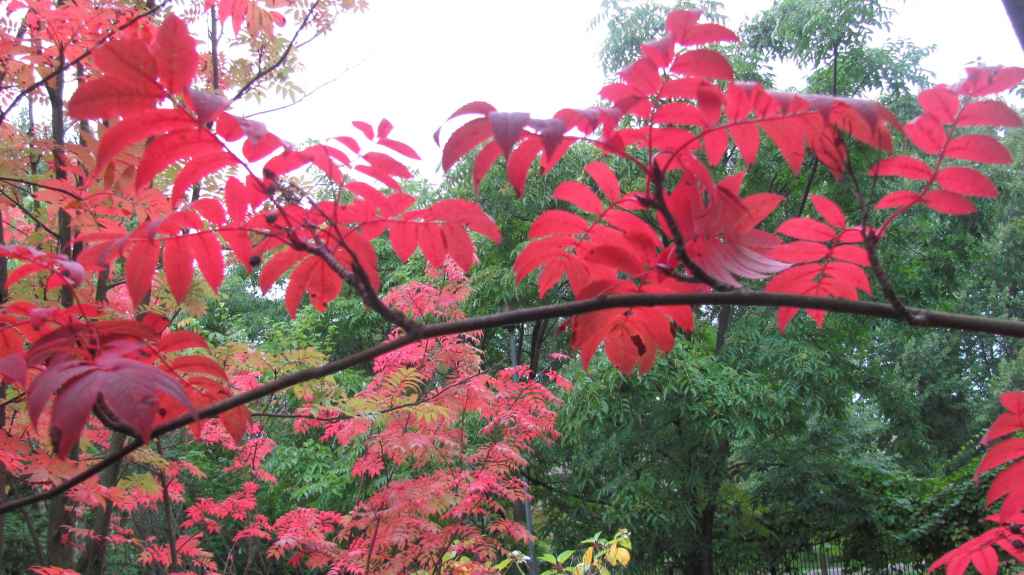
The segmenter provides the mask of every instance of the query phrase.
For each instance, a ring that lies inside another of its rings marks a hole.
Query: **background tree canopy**
[[[0,572],[52,575],[119,573],[456,573],[814,573],[924,570],[928,564],[995,575],[1001,558],[1024,558],[1021,440],[1024,364],[1019,347],[1024,318],[1024,266],[1014,265],[1024,246],[1021,118],[997,95],[1024,79],[1023,68],[974,68],[963,85],[935,87],[922,63],[932,49],[903,39],[877,41],[891,26],[894,9],[875,0],[778,0],[734,33],[723,27],[725,2],[605,2],[591,25],[608,32],[598,62],[610,82],[590,108],[567,109],[546,120],[467,103],[439,133],[445,179],[433,183],[407,169],[416,152],[393,136],[391,122],[353,122],[351,135],[297,146],[231,107],[276,93],[300,96],[294,78],[304,45],[365,3],[243,0],[217,3],[13,2],[0,20],[0,522]],[[807,99],[774,90],[774,63],[805,69]],[[974,475],[1008,463],[1001,476]]]

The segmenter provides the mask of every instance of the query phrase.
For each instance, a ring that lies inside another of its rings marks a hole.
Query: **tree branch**
[[[237,101],[247,93],[257,83],[282,65],[283,65],[295,46],[299,35],[306,27],[313,14],[319,6],[320,0],[318,0],[312,4],[279,58],[274,62],[265,68],[261,70],[243,86],[238,91],[231,99],[232,102]]]
[[[672,305],[730,305],[767,308],[790,307],[821,310],[870,317],[898,320],[905,318],[892,304],[742,290],[701,294],[683,293],[617,295],[532,307],[422,326],[397,337],[317,367],[300,370],[276,379],[262,386],[210,405],[189,415],[182,416],[156,427],[150,438],[155,439],[199,420],[215,417],[233,408],[250,403],[301,383],[337,373],[413,343],[431,338],[546,319],[575,316],[585,313],[616,308],[653,307]],[[1024,320],[1006,319],[943,312],[916,308],[906,308],[914,318],[912,326],[942,328],[1020,338],[1024,338]],[[62,483],[44,491],[0,504],[0,514],[54,497],[84,482],[142,446],[144,442],[136,439],[122,449],[111,453],[98,462]]]

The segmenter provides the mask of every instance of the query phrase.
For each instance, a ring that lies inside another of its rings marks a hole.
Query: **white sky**
[[[396,126],[393,136],[412,145],[424,159],[416,168],[428,177],[438,168],[440,153],[431,135],[457,107],[474,100],[486,100],[502,111],[523,111],[542,117],[564,107],[584,107],[594,104],[603,80],[598,58],[604,27],[590,30],[590,22],[599,12],[601,0],[371,0],[368,12],[340,17],[329,37],[304,47],[301,58],[306,68],[297,80],[308,89],[337,78],[295,107],[261,117],[274,132],[296,143],[308,138],[322,139],[351,133],[351,120],[376,121],[385,116]],[[887,0],[887,4],[897,9],[891,32],[883,37],[904,37],[921,46],[936,44],[935,53],[924,62],[939,84],[958,81],[964,66],[980,58],[985,64],[1024,65],[1024,58],[1000,0]],[[724,0],[729,26],[736,30],[745,19],[772,4],[772,0]],[[802,72],[791,67],[776,69],[779,88],[801,84]]]

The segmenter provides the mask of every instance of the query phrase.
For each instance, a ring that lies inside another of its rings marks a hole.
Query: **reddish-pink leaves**
[[[872,167],[869,173],[873,176],[890,176],[899,177],[916,180],[922,180],[926,181],[930,179],[932,174],[932,168],[927,164],[921,160],[907,156],[896,156],[881,160]]]
[[[497,243],[501,240],[500,232],[493,220],[474,203],[457,199],[450,199],[437,202],[429,208],[407,212],[400,221],[393,221],[388,227],[393,248],[396,254],[405,261],[418,246],[429,263],[439,268],[447,257],[451,257],[463,270],[468,270],[474,262],[475,254],[471,239],[467,232],[472,230]]]
[[[940,187],[947,191],[967,196],[972,196],[988,198],[993,198],[997,196],[998,192],[995,186],[989,178],[976,169],[963,167],[948,167],[939,171],[936,181]]]
[[[948,140],[945,130],[939,121],[933,116],[929,114],[923,114],[904,126],[904,133],[916,147],[926,154],[936,155],[942,151]]]
[[[187,89],[198,69],[199,59],[195,49],[196,43],[189,33],[185,24],[173,14],[168,14],[160,28],[152,45],[133,39],[116,40],[96,49],[94,59],[97,67],[105,73],[102,77],[91,79],[81,85],[68,103],[69,114],[80,119],[99,119],[125,116],[150,110],[168,94],[182,94]]]
[[[81,119],[101,119],[141,112],[151,109],[163,96],[162,90],[156,84],[127,84],[105,77],[89,81],[81,85],[67,104],[69,114],[73,117]]]
[[[918,101],[924,111],[933,116],[940,122],[945,125],[949,125],[953,123],[960,109],[960,103],[958,95],[945,86],[937,86],[921,91],[917,97]]]
[[[987,101],[977,101],[968,103],[961,112],[957,122],[957,126],[981,126],[1004,127],[1020,127],[1024,124],[1018,114],[1004,102],[991,100]]]
[[[784,222],[776,231],[800,241],[785,244],[773,249],[771,256],[783,261],[799,264],[774,276],[765,287],[765,291],[858,300],[858,291],[871,294],[870,283],[864,269],[870,266],[868,254],[862,244],[864,235],[860,229],[847,227],[846,219],[840,207],[831,200],[822,196],[812,196],[812,203],[825,223],[809,218],[792,218]],[[785,331],[786,326],[799,310],[792,308],[779,308],[778,313],[778,324],[781,331]],[[827,313],[821,310],[804,310],[821,326]]]
[[[946,150],[946,155],[951,158],[966,160],[980,163],[1007,164],[1012,163],[1012,158],[1008,150],[999,142],[991,136],[975,134],[969,134],[954,138],[949,144]]]
[[[707,49],[698,49],[685,52],[677,56],[671,67],[672,73],[712,79],[733,80],[733,70],[731,65],[725,57],[718,52]]]
[[[968,67],[967,72],[967,78],[954,88],[960,94],[974,97],[982,97],[1005,91],[1019,84],[1024,78],[1024,68],[1016,67]]]
[[[168,14],[158,32],[153,49],[160,80],[164,87],[172,94],[179,94],[184,92],[189,86],[198,69],[199,59],[196,49],[196,42],[190,34],[185,23],[173,14]]]
[[[29,352],[29,361],[44,370],[31,382],[28,398],[29,415],[37,423],[48,401],[54,397],[50,431],[53,444],[59,456],[66,457],[76,444],[91,411],[97,411],[105,419],[127,427],[147,441],[152,430],[162,398],[166,397],[191,410],[191,404],[180,381],[151,364],[152,355],[144,345],[145,340],[155,336],[145,327],[133,327],[131,322],[112,322],[95,323],[90,327],[100,347],[94,350],[95,356],[84,356],[74,329],[61,328],[40,339]],[[176,344],[195,347],[197,342]]]

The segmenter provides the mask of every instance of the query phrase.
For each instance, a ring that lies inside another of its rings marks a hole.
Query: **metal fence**
[[[925,574],[929,565],[928,561],[895,553],[878,553],[869,561],[855,560],[844,554],[841,546],[834,544],[818,544],[800,551],[772,557],[728,558],[718,558],[715,569],[717,575],[908,575]]]

